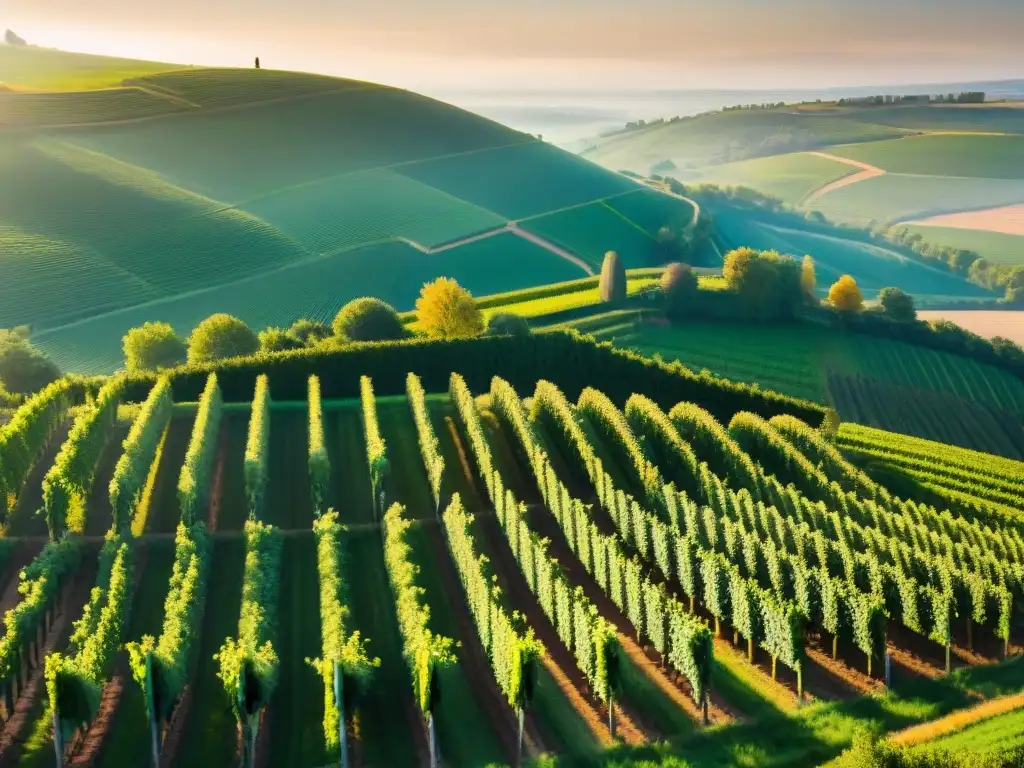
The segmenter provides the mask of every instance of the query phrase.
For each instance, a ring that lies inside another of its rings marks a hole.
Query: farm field
[[[924,320],[946,319],[984,337],[990,338],[995,336],[999,336],[1013,340],[1019,344],[1024,342],[1024,313],[1017,311],[986,310],[974,311],[933,310],[922,312],[919,316]]]
[[[737,185],[750,187],[779,198],[792,205],[796,205],[818,188],[856,172],[854,167],[809,153],[794,153],[706,167],[680,178],[687,183],[709,183],[725,186]]]
[[[1017,527],[979,513],[977,524],[879,493],[871,480],[803,436],[796,420],[763,422],[729,414],[742,408],[711,381],[685,385],[719,415],[638,398],[616,403],[580,389],[578,372],[549,365],[551,381],[566,380],[575,402],[546,381],[517,391],[498,377],[474,391],[456,374],[447,390],[425,394],[415,379],[381,374],[378,392],[355,368],[317,383],[315,399],[269,401],[259,392],[301,392],[307,381],[269,361],[268,391],[253,383],[255,372],[176,382],[180,403],[172,407],[170,386],[139,381],[106,384],[94,408],[57,413],[51,428],[32,437],[43,449],[17,507],[38,503],[38,482],[69,433],[59,426],[72,416],[83,427],[117,400],[144,399],[145,406],[122,410],[144,432],[161,438],[148,452],[120,455],[128,424],[112,420],[90,448],[100,469],[85,493],[85,539],[72,535],[61,546],[80,550],[70,567],[39,557],[33,567],[76,574],[69,588],[45,594],[43,607],[58,606],[43,653],[76,648],[85,640],[69,624],[90,598],[109,610],[132,604],[120,643],[168,633],[170,610],[188,627],[181,677],[157,736],[166,766],[234,765],[241,750],[239,732],[251,737],[253,763],[314,768],[338,760],[324,714],[337,700],[307,660],[328,653],[321,636],[337,630],[342,645],[358,630],[380,665],[346,708],[351,756],[365,766],[414,765],[425,758],[429,733],[406,664],[418,642],[454,641],[434,669],[440,697],[432,711],[439,751],[449,766],[511,765],[516,751],[516,719],[501,649],[530,628],[544,644],[517,662],[536,667],[537,685],[525,717],[526,756],[588,763],[617,741],[622,756],[642,755],[655,740],[694,765],[729,766],[742,754],[752,768],[815,765],[839,754],[866,718],[893,732],[1005,694],[1024,681],[1019,657],[1003,661],[1007,631],[1020,632],[1019,616],[994,611],[972,625],[973,641],[946,617],[920,622],[907,606],[846,578],[836,558],[806,564],[782,529],[830,552],[839,545],[827,520],[808,514],[798,526],[783,500],[844,502],[863,542],[880,540],[857,551],[887,579],[897,578],[887,559],[904,545],[893,531],[910,520],[929,533],[914,556],[929,564],[949,541],[971,534],[972,552],[995,569],[1016,567],[1024,549]],[[84,731],[65,743],[67,757],[106,766],[147,763],[150,745],[146,697],[121,650],[101,658],[102,708],[89,710]],[[1024,465],[1003,458],[995,469],[977,454],[876,431],[844,427],[840,443],[847,451],[858,440],[890,445],[908,467],[915,458],[958,467],[941,479],[949,491],[994,500]],[[0,717],[0,761],[53,765],[51,711],[41,690],[43,666],[31,663],[28,688],[11,691],[19,718]],[[742,548],[839,589],[868,602],[874,630],[833,625],[727,543],[743,540]],[[100,533],[113,522],[107,484],[122,461],[138,462],[144,501],[118,523],[135,568],[118,582],[98,550]],[[240,725],[214,659],[237,627],[241,653],[257,653],[251,631],[268,640],[275,653],[251,667],[253,715]],[[180,592],[179,553],[205,540],[196,592]],[[821,414],[792,400],[747,399],[767,412]],[[959,549],[949,550],[964,573],[998,598],[1001,587],[974,571]],[[56,499],[47,496],[44,526],[62,534]],[[706,468],[694,475],[678,446],[688,441]],[[19,604],[9,569],[0,568],[4,600]],[[339,512],[336,544],[324,546],[330,507]],[[197,482],[197,496],[178,497],[179,471]],[[752,614],[776,622],[786,641],[749,622]],[[882,657],[892,658],[892,689],[883,695]],[[927,576],[913,576],[915,590],[942,595]],[[647,389],[645,365],[620,371]],[[653,473],[668,488],[649,493],[640,479]],[[176,540],[167,534],[174,514],[183,516]],[[819,471],[838,479],[832,486],[813,480]],[[617,740],[608,733],[609,707],[614,712]],[[695,514],[699,503],[710,506],[701,523]],[[777,422],[780,438],[761,440]],[[321,600],[340,601],[325,614]],[[20,544],[12,524],[6,541]],[[404,360],[398,347],[388,365]]]
[[[654,266],[657,257],[654,252],[658,242],[650,234],[624,217],[604,202],[596,202],[580,207],[532,218],[522,223],[522,228],[581,256],[598,273],[605,255],[609,250],[618,253],[627,269]]]
[[[902,343],[799,325],[760,325],[693,321],[669,328],[614,315],[567,323],[600,339],[669,361],[678,360],[693,371],[706,370],[715,375],[832,406],[843,419],[1022,458],[1024,449],[1021,415],[1024,411],[1024,385],[1008,372],[958,356]]]
[[[990,263],[1003,264],[1024,264],[1024,235],[1017,235],[966,228],[957,228],[927,224],[909,223],[905,225],[911,232],[920,234],[927,242],[958,249],[973,250]]]
[[[885,141],[833,146],[829,151],[838,156],[870,164],[891,173],[917,175],[976,178],[1024,179],[1024,136],[980,135],[924,135]]]
[[[125,79],[138,77],[181,68],[181,65],[93,55],[34,48],[30,46],[22,47],[6,45],[0,48],[0,83],[16,89],[58,91],[75,91],[110,88],[120,86]]]

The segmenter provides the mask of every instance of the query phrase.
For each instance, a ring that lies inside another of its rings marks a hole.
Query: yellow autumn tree
[[[469,292],[452,279],[441,277],[432,282],[425,284],[416,303],[417,317],[421,328],[431,337],[448,339],[480,335],[484,328],[482,313]]]
[[[801,267],[801,287],[805,295],[810,299],[814,299],[816,295],[816,277],[815,266],[813,260],[809,255],[805,255]]]
[[[832,285],[829,291],[829,301],[835,309],[845,312],[860,312],[863,308],[863,295],[854,278],[849,275],[843,275]]]

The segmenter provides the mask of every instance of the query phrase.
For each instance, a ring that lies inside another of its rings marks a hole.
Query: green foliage
[[[191,526],[204,515],[214,461],[218,450],[218,441],[222,411],[222,398],[216,374],[210,374],[200,398],[192,433],[179,478],[177,491],[181,512],[181,520],[186,526]]]
[[[193,364],[200,364],[229,358],[253,355],[259,350],[259,342],[256,335],[249,326],[234,316],[223,314],[215,314],[202,321],[192,332],[188,340],[188,363]]]
[[[627,294],[627,281],[624,264],[615,251],[609,251],[605,255],[601,271],[599,287],[601,300],[605,302],[616,302],[623,301]]]
[[[249,720],[263,708],[270,699],[276,684],[279,671],[279,660],[274,644],[277,635],[280,565],[283,542],[281,530],[254,520],[245,522],[246,554],[242,590],[242,597],[237,639],[228,638],[214,657],[219,663],[218,675],[230,700],[236,719],[246,729]]]
[[[498,312],[490,317],[487,327],[487,335],[502,335],[525,336],[529,335],[531,331],[529,323],[527,319],[521,316],[511,312]]]
[[[346,605],[347,586],[344,577],[342,538],[345,530],[334,510],[329,510],[314,521],[313,526],[317,541],[322,649],[320,658],[306,660],[318,673],[323,680],[325,713],[323,723],[325,742],[332,755],[340,749],[339,729],[342,725],[334,691],[335,664],[340,665],[346,711],[350,711],[371,685],[374,671],[380,664],[380,659],[370,655],[368,649],[370,640],[362,637],[358,631],[349,632],[346,627],[349,611]]]
[[[980,754],[970,751],[959,751],[953,752],[928,747],[902,746],[880,738],[868,728],[855,736],[853,745],[834,761],[829,764],[829,768],[1014,768],[1024,763],[1024,747],[1019,746],[993,750]]]
[[[680,437],[691,446],[695,454],[708,464],[709,468],[723,478],[729,478],[739,488],[747,488],[756,498],[760,483],[758,470],[754,463],[716,419],[702,407],[691,402],[680,402],[671,409],[669,417],[676,428]]]
[[[84,401],[87,387],[82,379],[64,378],[55,382],[29,398],[16,410],[8,423],[0,427],[0,518],[6,519],[8,511],[12,509],[32,467],[45,448],[51,437],[66,417],[70,408]]]
[[[169,323],[159,322],[149,322],[128,331],[122,339],[126,369],[130,373],[141,371],[158,371],[164,368],[169,368],[185,363],[187,356],[187,348],[184,340],[180,338]]]
[[[416,301],[416,309],[418,324],[429,336],[446,339],[478,336],[483,330],[483,316],[471,294],[453,279],[441,277],[423,286],[420,298]]]
[[[887,287],[880,290],[877,297],[882,313],[893,321],[905,323],[914,322],[917,318],[916,308],[913,296],[896,287]]]
[[[55,381],[60,375],[60,371],[56,364],[42,352],[31,344],[26,337],[12,331],[0,330],[0,383],[10,392],[20,394],[34,394]]]
[[[874,498],[880,495],[888,495],[882,488],[863,472],[850,463],[823,435],[795,417],[780,415],[770,419],[768,423],[783,437],[787,440],[823,473],[831,481],[835,481],[847,491],[852,491],[865,498]]]
[[[352,341],[383,341],[401,339],[407,334],[393,307],[377,299],[371,298],[360,298],[347,303],[335,317],[332,325],[335,336]]]
[[[161,632],[158,638],[146,635],[140,641],[126,644],[130,660],[133,679],[145,690],[147,685],[146,667],[148,658],[150,664],[152,687],[148,692],[153,704],[153,713],[160,724],[167,721],[173,711],[189,679],[191,664],[198,650],[198,643],[206,596],[210,565],[211,545],[203,523],[199,522],[191,527],[179,522],[175,539],[174,562],[170,582],[164,604],[164,616]]]
[[[290,336],[299,341],[301,346],[312,346],[330,337],[333,333],[331,326],[315,320],[307,319],[301,319],[296,321],[288,328],[287,332]]]
[[[100,555],[100,568],[95,587],[81,619],[75,623],[70,643],[72,652],[51,654],[47,657],[45,667],[46,688],[51,702],[63,725],[74,727],[91,722],[99,710],[101,695],[126,629],[131,601],[132,575],[132,552],[128,544],[111,532]]]
[[[805,496],[817,501],[829,497],[830,480],[768,422],[753,414],[741,412],[735,415],[729,425],[729,433],[739,446],[752,458],[760,463],[766,473],[773,474],[781,483],[794,483]]]
[[[54,603],[68,576],[77,568],[81,555],[80,544],[73,539],[63,538],[57,541],[47,543],[41,552],[19,575],[20,583],[18,588],[21,598],[15,607],[4,615],[4,630],[0,642],[0,679],[9,681],[20,667],[22,660],[28,652],[29,643],[35,639],[46,612]]]
[[[693,310],[693,304],[698,292],[698,278],[692,269],[686,264],[676,262],[668,265],[661,279],[660,286],[664,301],[666,315],[673,318],[684,316]]]
[[[117,377],[109,381],[99,392],[94,403],[84,406],[79,412],[64,444],[43,480],[43,493],[47,523],[51,540],[55,540],[67,530],[78,533],[84,533],[86,520],[86,500],[93,483],[98,459],[115,420],[124,389],[124,379]]]
[[[113,514],[113,529],[123,536],[129,528],[164,431],[170,419],[173,405],[170,384],[166,378],[161,378],[157,382],[149,396],[142,406],[123,444],[123,452],[117,464],[109,486],[109,493]]]
[[[307,401],[309,423],[308,428],[308,459],[311,487],[311,493],[315,511],[318,516],[323,509],[330,482],[331,469],[329,456],[325,441],[320,382],[319,377],[311,376],[308,383],[308,396]]]
[[[244,462],[245,486],[249,509],[249,518],[253,520],[262,518],[264,500],[268,476],[269,449],[270,443],[271,401],[269,376],[263,375],[258,377],[252,403]]]
[[[681,438],[668,415],[650,399],[642,395],[632,395],[626,403],[625,414],[629,426],[638,438],[644,440],[657,457],[656,464],[667,472],[667,478],[672,480],[679,488],[698,498],[697,491],[699,484],[698,462],[693,450],[687,442]]]
[[[269,327],[260,331],[257,335],[260,352],[269,353],[286,351],[301,348],[305,346],[303,342],[284,329],[275,327]]]
[[[478,553],[471,529],[474,519],[465,512],[459,494],[455,494],[443,514],[447,543],[461,580],[465,596],[482,644],[487,653],[498,685],[512,708],[521,708],[529,705],[536,684],[537,666],[544,651],[543,645],[535,638],[531,628],[524,632],[517,631],[518,616],[509,616],[499,601],[493,577],[486,565],[486,558]]]
[[[750,317],[762,319],[790,317],[803,300],[804,293],[801,284],[801,267],[795,259],[782,255],[775,251],[759,251],[749,248],[739,248],[726,254],[723,269],[723,274],[731,290],[739,294]]]
[[[435,504],[435,508],[439,510],[441,503],[441,492],[445,463],[440,451],[440,446],[427,410],[424,391],[419,378],[410,372],[407,378],[407,396],[416,426],[421,452]]]
[[[363,376],[360,381],[363,422],[368,464],[374,497],[374,504],[377,505],[377,496],[389,471],[388,453],[386,444],[380,432],[373,386],[369,377]]]
[[[396,502],[383,517],[384,556],[393,593],[403,642],[403,653],[412,676],[415,698],[420,709],[425,715],[432,712],[437,703],[438,689],[437,670],[456,664],[453,640],[433,633],[429,628],[430,612],[423,598],[424,590],[415,583],[419,568],[411,561],[411,550],[406,535],[413,522],[403,517],[404,508]]]

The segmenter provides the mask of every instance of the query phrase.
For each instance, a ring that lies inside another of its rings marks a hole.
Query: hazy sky
[[[192,64],[248,65],[257,54],[267,67],[308,70],[365,78],[412,88],[548,87],[767,88],[973,80],[1024,77],[1024,0],[172,0],[1,0],[0,29],[7,26],[39,45]]]

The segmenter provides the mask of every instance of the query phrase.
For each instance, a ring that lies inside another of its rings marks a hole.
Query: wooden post
[[[432,713],[428,713],[427,718],[428,738],[429,742],[430,764],[430,768],[439,768],[439,759],[436,740],[436,733]]]
[[[64,750],[63,737],[58,708],[54,703],[52,716],[53,724],[53,736],[57,768],[63,768],[64,762]]]
[[[702,711],[703,725],[708,727],[709,723],[709,714],[708,695],[708,691],[704,690],[702,694]]]
[[[719,618],[716,616],[714,617],[715,633],[716,638],[721,636],[721,635]]]
[[[755,649],[752,637],[747,637],[747,651],[748,661],[753,664],[755,655]]]
[[[802,703],[803,699],[803,690],[802,669],[802,665],[796,668],[797,676],[797,693],[798,703]]]
[[[346,721],[343,696],[343,678],[341,664],[336,660],[334,663],[334,690],[336,702],[336,706],[339,711],[339,732],[340,754],[340,764],[341,768],[348,768],[348,751]]]
[[[887,689],[891,689],[891,656],[887,648],[885,655],[885,684]]]
[[[832,659],[835,660],[837,659],[838,643],[838,635],[837,633],[833,635],[832,642]]]
[[[872,666],[873,654],[869,653],[865,655],[867,655],[867,674],[870,678],[872,674]]]
[[[951,647],[948,642],[945,647],[945,671],[946,675],[951,674]]]
[[[772,657],[772,680],[776,682],[777,676],[777,658],[774,654]]]
[[[522,760],[524,733],[524,710],[522,706],[519,706],[517,711],[518,717],[518,732],[516,758],[516,768],[520,768],[522,764]]]
[[[694,613],[695,605],[695,600],[693,596],[689,596],[689,613],[692,614]]]
[[[145,674],[145,686],[146,702],[150,724],[151,756],[152,764],[153,768],[160,768],[160,759],[159,752],[160,748],[157,719],[153,693],[152,668],[152,657],[151,653],[147,653],[146,657]]]
[[[733,639],[732,643],[734,647],[735,646],[738,645],[739,639],[739,632],[734,627],[733,635]]]
[[[608,701],[609,723],[609,731],[613,741],[615,738],[615,731],[614,708],[614,702],[613,697],[609,694]]]

